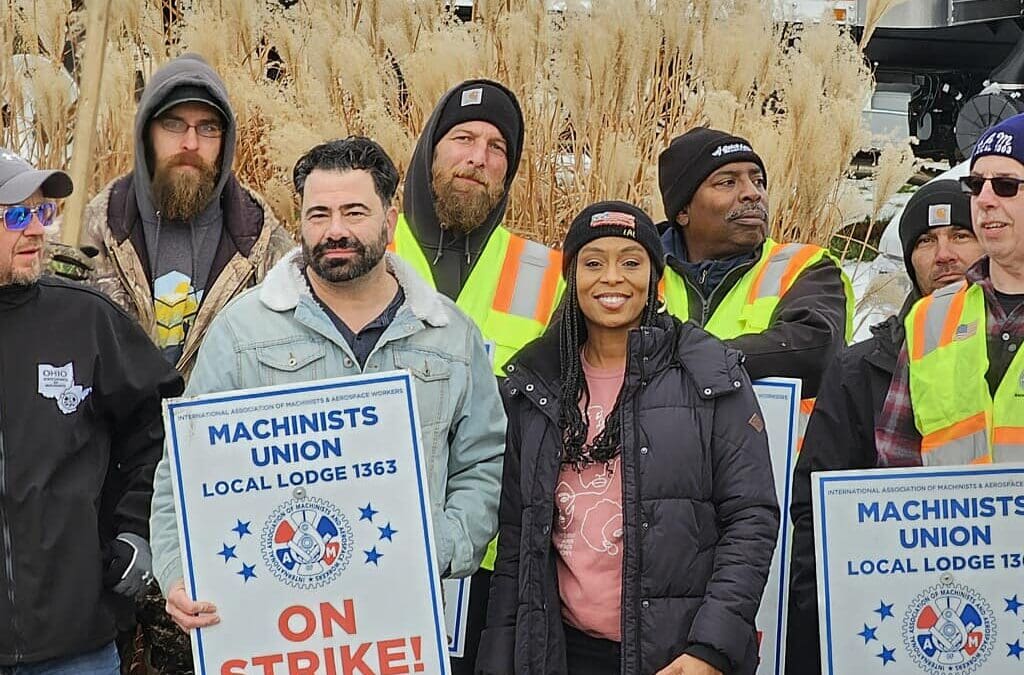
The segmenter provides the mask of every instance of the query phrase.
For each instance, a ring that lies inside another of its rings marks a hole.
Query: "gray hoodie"
[[[203,295],[223,227],[220,197],[231,171],[236,141],[236,125],[225,85],[215,71],[197,54],[185,54],[167,63],[153,75],[142,94],[135,120],[135,193],[144,231],[158,324],[162,327],[159,345],[170,363],[178,361],[184,339]],[[228,116],[222,142],[219,174],[213,197],[203,211],[189,222],[163,219],[154,204],[151,180],[153,168],[149,163],[147,150],[149,125],[154,113],[174,90],[182,86],[196,86],[205,89]],[[184,284],[188,296],[178,294]]]

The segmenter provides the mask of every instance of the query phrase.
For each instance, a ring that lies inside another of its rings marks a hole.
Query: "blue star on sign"
[[[372,508],[372,503],[368,502],[367,507],[359,507],[359,511],[361,512],[360,521],[365,520],[372,522],[374,515],[380,512]]]
[[[884,601],[880,601],[880,608],[873,610],[873,611],[879,614],[881,618],[880,620],[884,621],[884,619],[888,617],[895,618],[892,612],[893,604],[885,604]]]
[[[240,539],[244,537],[247,534],[251,535],[252,534],[249,528],[251,521],[244,522],[240,520],[237,520],[237,525],[231,530],[238,533]]]
[[[375,546],[370,550],[365,550],[363,551],[366,556],[365,564],[368,564],[372,562],[375,566],[379,566],[378,560],[383,557],[377,550]]]
[[[894,651],[895,653],[895,648],[886,648],[883,643],[883,651],[875,656],[882,659],[883,666],[890,662],[895,662]]]
[[[1009,648],[1009,653],[1007,654],[1007,658],[1012,657],[1016,657],[1019,662],[1021,659],[1021,654],[1024,653],[1024,648],[1020,644],[1020,640],[1018,639],[1013,643],[1006,643]]]
[[[246,565],[243,561],[242,568],[237,574],[243,577],[245,582],[252,578],[256,578],[255,570],[255,565]]]
[[[866,644],[871,640],[879,640],[876,636],[877,628],[870,627],[866,624],[864,624],[864,630],[856,634],[863,638]]]
[[[1024,607],[1024,603],[1018,602],[1018,597],[1016,594],[1011,598],[1004,598],[1006,605],[1005,612],[1012,612],[1016,615],[1019,608]]]
[[[217,554],[224,557],[225,564],[232,558],[237,558],[237,555],[235,553],[236,546],[229,546],[225,543],[222,548],[222,550]]]
[[[389,541],[393,541],[392,537],[398,530],[392,529],[389,521],[386,526],[377,528],[380,530],[380,535],[379,539],[382,540],[386,538]]]

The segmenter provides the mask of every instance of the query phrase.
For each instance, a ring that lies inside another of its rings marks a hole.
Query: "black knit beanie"
[[[569,269],[581,248],[591,241],[605,237],[621,237],[634,239],[646,249],[658,279],[660,279],[664,266],[664,253],[657,229],[651,218],[640,208],[622,201],[602,201],[586,207],[573,220],[568,230],[562,247],[563,255],[563,277],[567,278]]]
[[[668,147],[659,156],[659,182],[666,218],[670,223],[674,223],[678,214],[688,205],[702,182],[715,171],[724,165],[739,162],[752,162],[759,165],[767,183],[767,173],[762,160],[754,151],[747,140],[721,131],[699,126],[673,139]]]
[[[483,121],[493,124],[503,136],[508,146],[507,153],[508,157],[518,157],[522,142],[524,122],[520,107],[513,93],[497,83],[484,80],[469,80],[458,85],[446,94],[447,101],[438,118],[432,139],[433,146],[453,127],[461,123],[471,121]]]
[[[917,190],[906,204],[899,223],[899,234],[903,252],[906,271],[916,289],[920,291],[912,263],[912,254],[919,237],[928,230],[935,227],[956,226],[972,230],[972,225],[969,194],[964,193],[958,181],[950,179],[943,179],[929,182]]]

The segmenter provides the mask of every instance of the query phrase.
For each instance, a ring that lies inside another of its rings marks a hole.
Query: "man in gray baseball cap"
[[[41,276],[46,227],[54,222],[58,200],[73,192],[72,179],[61,170],[39,170],[13,152],[0,147],[0,402],[0,456],[4,470],[0,472],[0,578],[7,593],[0,593],[0,616],[7,620],[0,634],[0,673],[73,673],[85,675],[118,675],[120,661],[115,643],[120,621],[125,629],[132,620],[132,599],[143,592],[151,574],[148,529],[153,473],[163,445],[161,399],[181,393],[184,382],[135,322],[101,293],[51,275]]]

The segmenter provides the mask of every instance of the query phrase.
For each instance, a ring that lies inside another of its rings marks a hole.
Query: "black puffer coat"
[[[754,622],[779,529],[779,515],[766,439],[758,406],[739,354],[693,324],[664,319],[663,326],[631,331],[621,410],[624,545],[622,597],[622,674],[643,675],[654,673],[685,652],[705,660],[726,673],[753,674],[758,659]],[[504,385],[509,418],[500,513],[499,551],[491,588],[487,626],[483,635],[477,665],[479,675],[565,675],[565,646],[552,535],[555,513],[554,498],[561,448],[558,418],[560,381],[557,326],[523,350],[507,370]]]

